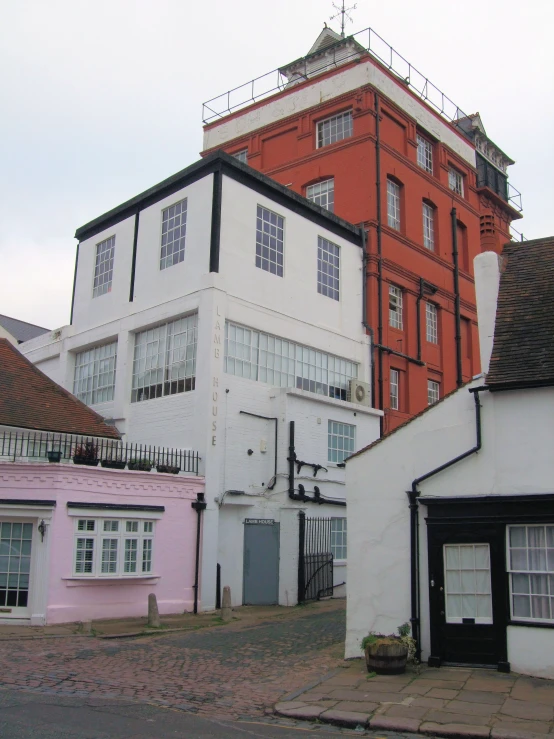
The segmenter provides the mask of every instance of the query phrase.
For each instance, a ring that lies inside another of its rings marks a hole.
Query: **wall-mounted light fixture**
[[[38,530],[41,535],[41,541],[43,542],[47,527],[46,523],[45,522],[43,518],[38,526]]]

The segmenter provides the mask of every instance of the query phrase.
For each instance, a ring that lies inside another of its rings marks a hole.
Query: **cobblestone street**
[[[5,641],[0,644],[0,687],[30,690],[53,696],[127,699],[175,708],[205,715],[226,717],[259,716],[285,693],[296,690],[340,665],[342,660],[345,624],[344,601],[332,601],[303,608],[285,609],[279,615],[253,623],[241,623],[240,619],[228,625],[201,630],[132,639],[104,640],[93,637],[66,637]]]

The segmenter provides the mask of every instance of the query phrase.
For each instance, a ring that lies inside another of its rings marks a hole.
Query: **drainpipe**
[[[455,316],[456,334],[455,338],[456,346],[456,359],[457,381],[457,386],[461,387],[463,383],[462,370],[461,324],[460,307],[459,276],[458,241],[457,224],[457,212],[454,206],[451,211],[452,227],[453,261],[454,267],[454,281],[455,309]]]
[[[376,199],[377,233],[378,275],[378,367],[379,376],[378,379],[379,409],[384,410],[383,371],[383,352],[381,348],[383,344],[383,318],[382,295],[382,222],[381,195],[381,155],[380,128],[380,105],[378,93],[376,91],[374,95],[376,120],[376,142],[375,146],[376,166]],[[384,426],[384,416],[380,416],[380,435],[383,436]]]
[[[197,513],[197,523],[196,546],[195,572],[194,593],[194,604],[193,611],[195,615],[198,611],[199,570],[200,550],[201,524],[202,511],[206,510],[205,493],[197,493],[197,500],[192,502],[191,506]]]
[[[474,395],[476,438],[476,444],[472,448],[426,473],[412,481],[411,488],[407,493],[409,499],[410,521],[410,547],[411,567],[410,578],[411,600],[411,616],[410,620],[413,638],[416,642],[416,660],[421,660],[420,610],[419,553],[419,509],[417,500],[420,494],[417,487],[421,483],[462,460],[478,452],[482,446],[481,407],[479,396],[479,392],[487,390],[487,385],[468,389]]]

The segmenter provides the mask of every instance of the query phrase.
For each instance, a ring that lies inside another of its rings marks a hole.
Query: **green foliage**
[[[408,662],[415,664],[416,642],[410,634],[411,629],[410,624],[407,622],[397,628],[397,634],[386,635],[372,632],[362,639],[361,646],[364,652],[367,646],[374,644],[378,642],[391,644],[396,642],[400,642],[408,648]]]

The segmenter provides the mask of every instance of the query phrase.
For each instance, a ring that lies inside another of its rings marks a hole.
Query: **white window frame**
[[[393,410],[399,410],[400,371],[392,368],[390,370],[389,386],[390,384],[390,408]]]
[[[231,322],[226,321],[225,334],[224,371],[228,374],[266,383],[275,387],[294,388],[341,400],[347,401],[349,381],[357,377],[358,373],[357,363],[300,344]]]
[[[463,174],[453,167],[449,165],[448,176],[448,181],[449,189],[457,194],[462,197],[464,196],[464,178]]]
[[[255,261],[256,267],[282,278],[284,271],[284,227],[285,219],[280,215],[263,206],[258,203],[256,217],[256,252]]]
[[[75,355],[75,360],[73,394],[80,400],[89,406],[113,400],[115,388],[117,357],[117,341],[116,341],[79,352]]]
[[[428,378],[427,385],[428,405],[432,405],[439,401],[440,397],[440,384],[438,381],[432,380]]]
[[[71,510],[71,514],[74,518],[74,538],[72,570],[72,577],[87,579],[133,579],[154,577],[153,571],[154,543],[156,529],[154,520],[144,512],[139,519],[136,515],[124,516],[121,511],[102,512],[99,517],[97,511],[88,510],[80,515]],[[136,571],[126,571],[127,555],[130,543],[136,543]],[[77,556],[78,551],[87,551],[92,553],[88,572],[78,567]],[[104,567],[105,561],[103,553],[107,551],[114,555],[108,561],[113,563],[113,567]],[[149,568],[143,571],[143,557],[146,550],[149,554]],[[115,547],[108,549],[103,548],[106,542],[115,542]],[[78,548],[81,541],[86,541],[86,549]],[[82,521],[87,524],[84,529],[79,530]]]
[[[354,425],[328,419],[327,459],[329,464],[335,465],[342,464],[345,458],[356,452],[356,426]]]
[[[347,517],[332,517],[330,525],[330,548],[335,562],[343,562],[347,560]]]
[[[306,188],[306,196],[308,200],[326,209],[332,213],[334,212],[334,177],[311,185]]]
[[[115,252],[115,235],[113,235],[96,244],[95,266],[93,278],[93,299],[111,291],[113,275],[113,268]]]
[[[432,303],[426,302],[426,339],[428,343],[438,344],[438,310],[436,305]]]
[[[435,250],[434,222],[435,216],[435,209],[430,203],[422,202],[422,209],[423,233],[423,243],[424,247],[431,251]]]
[[[433,146],[431,141],[419,133],[417,133],[417,162],[419,167],[432,174],[433,172]]]
[[[401,189],[400,185],[389,178],[387,178],[387,220],[388,226],[398,231],[401,229]]]
[[[507,526],[506,547],[506,555],[507,569],[509,576],[510,614],[512,620],[521,622],[550,624],[554,623],[554,524],[518,524]],[[533,597],[546,599],[549,605],[550,617],[532,615],[534,610]],[[515,597],[528,598],[530,616],[514,615],[514,601]],[[511,546],[511,536],[514,529],[525,529],[525,547]],[[540,530],[544,531],[544,545],[530,546],[530,529]],[[526,567],[514,567],[512,555],[515,551],[521,553],[525,552]],[[531,552],[540,559],[544,559],[544,567],[533,567],[530,562]],[[540,577],[547,592],[532,592],[539,584]],[[524,592],[525,588],[520,587],[527,577],[528,592]],[[516,585],[516,577],[520,579],[520,584]]]
[[[161,214],[160,265],[160,271],[184,261],[186,238],[188,199],[184,198],[163,209]]]
[[[245,164],[249,163],[247,162],[248,148],[244,148],[233,153],[232,156],[239,161]]]
[[[394,285],[389,285],[389,325],[393,328],[400,330],[403,330],[403,293],[402,289]]]
[[[340,301],[340,247],[327,239],[318,235],[317,279],[317,287],[318,293],[337,301]]]
[[[135,333],[131,402],[139,402],[178,393],[195,390],[196,362],[198,326],[198,314],[194,313],[164,324]]]
[[[349,110],[317,122],[317,129],[316,134],[317,148],[322,148],[341,140],[352,137],[353,133],[353,126],[352,111]]]

